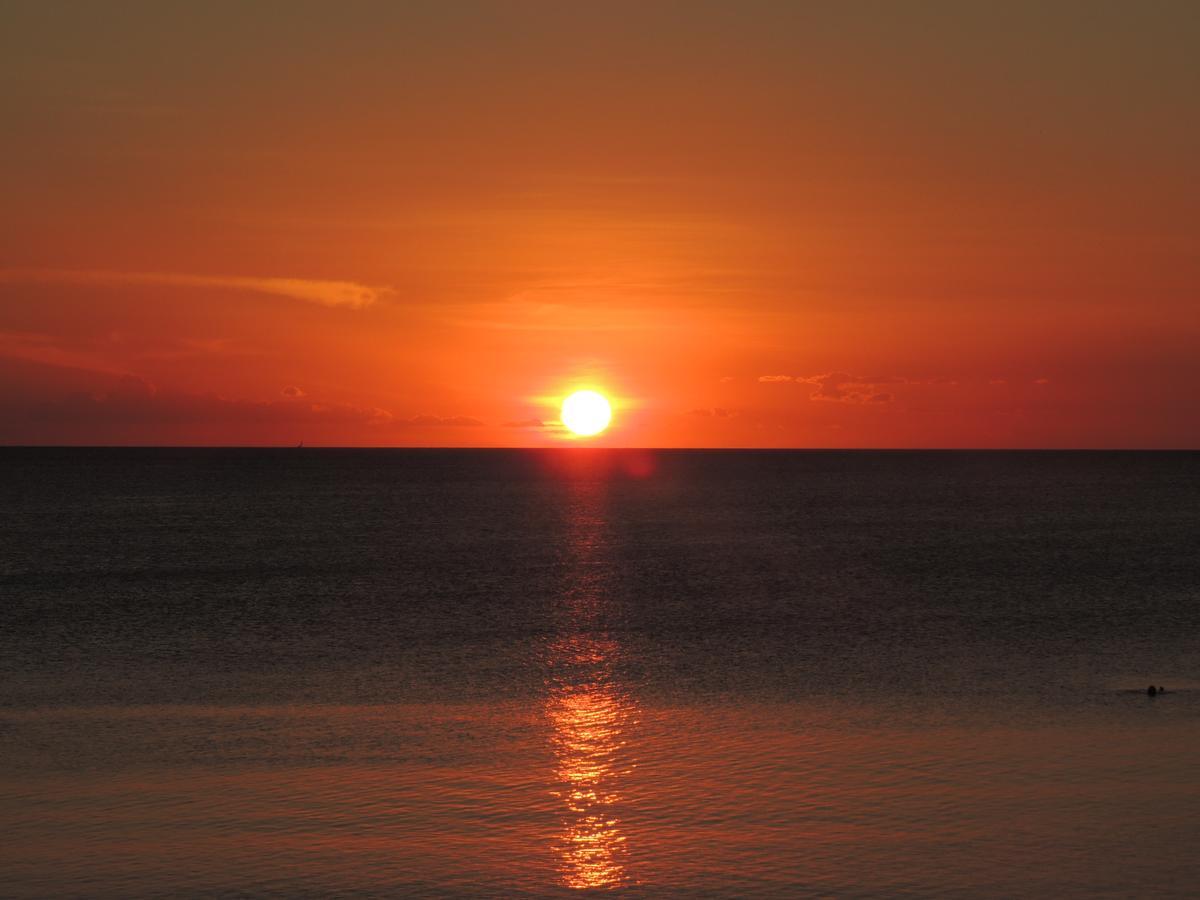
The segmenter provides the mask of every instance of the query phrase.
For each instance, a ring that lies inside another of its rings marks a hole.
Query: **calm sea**
[[[0,894],[6,897],[367,896],[563,896],[602,889],[639,896],[1187,896],[1200,887],[1200,455],[1180,453],[727,452],[0,449]]]

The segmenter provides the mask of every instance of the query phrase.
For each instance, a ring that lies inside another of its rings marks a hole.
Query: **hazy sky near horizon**
[[[616,399],[617,419],[598,443],[641,446],[1198,447],[1200,438],[1200,3],[680,2],[600,3],[0,2],[0,181],[0,443],[558,445],[557,400],[573,387],[595,387]]]

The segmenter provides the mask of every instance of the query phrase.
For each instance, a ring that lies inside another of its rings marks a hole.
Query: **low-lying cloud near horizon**
[[[152,384],[139,376],[127,375],[109,390],[97,393],[73,392],[55,401],[36,403],[22,410],[9,410],[9,422],[23,421],[44,424],[92,424],[106,426],[139,425],[259,425],[368,426],[374,429],[441,428],[478,427],[485,423],[471,416],[421,414],[402,418],[382,408],[331,402],[314,402],[301,389],[290,386],[284,389],[279,398],[267,401],[227,398],[214,393],[198,393],[183,391],[160,391]]]
[[[861,376],[840,372],[832,372],[810,376],[790,375],[762,375],[757,378],[758,383],[789,383],[814,385],[816,389],[808,395],[811,400],[851,403],[890,403],[895,399],[893,394],[879,390],[880,385],[911,383],[906,379],[889,376]]]
[[[298,278],[210,275],[155,272],[129,272],[94,270],[4,269],[0,271],[0,283],[69,284],[104,286],[134,285],[191,288],[208,288],[259,293],[290,298],[326,306],[363,310],[393,292],[391,288],[365,285],[357,282]]]

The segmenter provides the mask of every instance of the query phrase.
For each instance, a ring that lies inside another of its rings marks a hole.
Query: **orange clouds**
[[[895,399],[893,395],[878,389],[881,385],[907,383],[906,380],[887,376],[872,377],[856,376],[840,372],[834,372],[821,375],[805,376],[777,375],[758,376],[757,382],[770,384],[789,383],[816,385],[816,389],[809,394],[810,399],[852,403],[890,403]]]
[[[0,270],[0,282],[13,284],[30,283],[48,283],[108,286],[154,286],[196,288],[211,288],[259,293],[285,297],[328,306],[362,309],[374,304],[380,297],[392,293],[390,288],[372,287],[352,282],[293,278],[193,275],[172,273],[15,269]]]

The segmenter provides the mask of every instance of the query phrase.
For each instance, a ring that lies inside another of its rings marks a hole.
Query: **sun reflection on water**
[[[637,704],[614,670],[622,648],[604,632],[612,597],[608,589],[613,564],[608,556],[607,525],[603,511],[603,484],[585,485],[575,485],[568,520],[567,572],[560,635],[548,648],[546,712],[552,728],[552,746],[556,760],[554,794],[559,798],[562,827],[554,845],[561,884],[574,889],[614,888],[630,884],[628,835],[620,813],[629,806],[621,786],[632,767],[626,736],[637,715]]]
[[[563,828],[555,849],[559,856],[559,870],[564,885],[573,888],[615,887],[628,882],[626,837],[617,811],[622,801],[621,780],[633,765],[624,759],[624,730],[633,711],[632,703],[604,676],[602,643],[585,639],[560,642],[559,651],[568,658],[600,657],[598,677],[576,684],[562,684],[553,689],[548,701],[548,713],[553,729],[553,743],[556,760],[557,795],[562,803]]]

